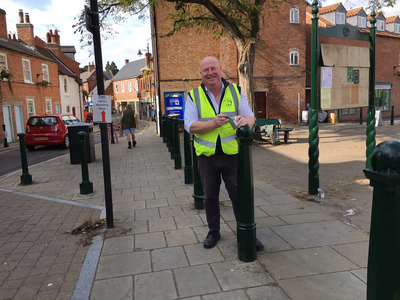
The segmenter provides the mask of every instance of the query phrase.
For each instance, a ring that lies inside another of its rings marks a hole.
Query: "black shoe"
[[[131,142],[128,142],[128,149],[132,149],[132,145]]]
[[[256,249],[257,251],[261,251],[264,250],[264,247],[262,243],[256,238]]]
[[[136,141],[132,141],[132,146],[135,147],[137,143]]]
[[[207,249],[215,247],[217,245],[217,241],[221,238],[219,231],[209,231],[209,232],[206,238],[203,243],[204,248],[208,248]]]

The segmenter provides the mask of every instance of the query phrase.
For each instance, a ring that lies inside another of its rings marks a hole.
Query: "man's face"
[[[200,71],[202,79],[202,81],[204,84],[208,89],[214,87],[220,87],[221,85],[221,68],[218,61],[215,58],[211,57],[207,57],[201,62],[200,67]]]

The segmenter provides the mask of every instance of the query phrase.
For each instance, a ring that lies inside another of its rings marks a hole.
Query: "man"
[[[139,125],[136,113],[132,110],[132,105],[128,104],[126,109],[122,114],[120,119],[120,123],[124,131],[124,133],[127,137],[128,143],[128,149],[131,149],[136,146],[135,135],[135,130],[139,128]],[[132,138],[132,143],[131,141]]]
[[[200,71],[202,83],[199,87],[191,91],[187,98],[185,108],[185,118],[184,122],[186,131],[196,135],[194,141],[197,157],[199,174],[202,182],[204,194],[204,203],[209,232],[203,243],[204,248],[213,248],[221,237],[220,232],[220,216],[219,195],[222,176],[229,194],[232,204],[236,220],[238,220],[237,173],[238,163],[238,145],[236,139],[236,131],[229,122],[228,118],[236,117],[237,127],[248,125],[252,127],[255,121],[254,115],[249,106],[247,99],[238,86],[228,82],[221,77],[221,67],[217,59],[213,57],[205,57],[200,64]],[[256,247],[259,252],[264,248],[260,241],[256,238]]]
[[[88,120],[88,115],[89,113],[87,105],[84,110],[84,122],[86,123]]]

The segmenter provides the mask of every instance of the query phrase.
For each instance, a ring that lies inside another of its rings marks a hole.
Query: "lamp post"
[[[149,51],[149,43],[147,43],[147,48],[145,49],[138,49],[138,51],[137,55],[139,56],[143,55],[141,51],[146,51],[145,56],[147,61],[145,62],[147,63],[146,66],[150,71],[151,69],[150,65],[151,55]],[[149,77],[148,76],[149,86],[149,90],[151,102],[152,105],[156,104],[154,102],[154,101],[152,93],[152,84],[149,79]],[[147,106],[146,113],[148,109],[151,109],[148,107]],[[149,76],[149,75],[150,74],[146,75]],[[149,114],[150,115],[151,111]]]

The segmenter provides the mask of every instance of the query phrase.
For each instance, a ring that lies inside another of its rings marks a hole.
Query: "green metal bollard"
[[[87,159],[86,142],[86,133],[82,131],[78,132],[78,137],[80,145],[81,163],[82,177],[82,181],[80,184],[80,194],[86,195],[87,194],[93,193],[93,186],[92,182],[89,181],[89,176]]]
[[[185,184],[189,184],[193,183],[193,176],[191,148],[191,144],[190,133],[188,133],[185,129],[184,131],[184,156],[185,160],[184,173],[184,182]]]
[[[171,118],[170,116],[167,116],[167,144],[168,150],[170,153],[172,152],[171,149],[173,146],[173,142],[172,144],[173,138],[173,134]],[[173,158],[172,156],[171,160]]]
[[[173,120],[174,140],[174,161],[175,169],[181,169],[182,167],[181,155],[180,146],[179,124],[179,115],[174,117],[173,116]]]
[[[161,121],[162,125],[162,131],[163,143],[167,143],[167,137],[166,120],[167,116],[168,115],[164,114],[163,113]]]
[[[194,137],[192,140],[192,155],[193,175],[193,182],[194,192],[192,196],[193,196],[194,200],[194,205],[196,209],[204,209],[204,193],[202,184],[199,173],[198,174],[197,156],[195,151],[194,142]]]
[[[173,115],[169,115],[169,136],[168,140],[170,156],[171,159],[174,159],[175,147],[174,142],[175,137],[174,130],[174,126]]]
[[[340,123],[340,110],[338,110],[340,109],[336,110],[336,122],[339,123]]]
[[[400,276],[399,272],[400,266],[400,188],[400,141],[390,140],[381,143],[377,145],[372,154],[371,161],[371,167],[363,170],[367,178],[370,179],[370,184],[373,188],[373,195],[369,249],[367,277],[367,300],[400,299]]]
[[[238,201],[239,219],[237,223],[237,234],[238,256],[239,260],[246,262],[251,262],[255,261],[257,257],[256,248],[256,225],[254,221],[254,198],[253,181],[252,156],[250,146],[253,140],[250,133],[250,127],[246,125],[246,126],[239,128],[236,133],[237,139],[239,144],[238,165],[238,176],[237,180],[238,184]]]
[[[22,170],[23,173],[20,178],[21,178],[21,184],[28,185],[32,184],[32,177],[29,173],[28,168],[27,157],[26,153],[25,140],[25,133],[18,133],[17,136],[19,137],[20,149],[21,158]]]
[[[391,115],[391,120],[390,125],[394,125],[394,107],[392,104]]]
[[[363,109],[364,108],[360,107],[360,117],[359,124],[362,125],[363,123]]]

